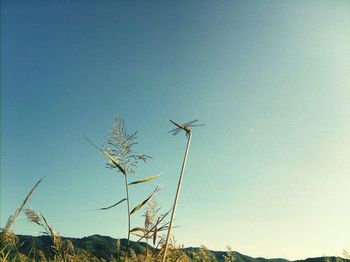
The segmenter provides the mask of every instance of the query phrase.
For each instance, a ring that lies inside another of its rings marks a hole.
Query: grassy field
[[[110,206],[99,209],[104,210],[112,208],[123,203],[127,203],[127,235],[125,239],[116,239],[96,235],[81,239],[67,238],[61,237],[41,212],[26,208],[27,203],[43,179],[39,180],[31,189],[14,213],[7,221],[0,234],[0,261],[164,261],[226,261],[249,262],[263,262],[268,260],[261,258],[253,258],[236,253],[228,246],[226,251],[222,252],[211,251],[204,246],[197,248],[185,248],[174,241],[171,231],[183,177],[191,136],[191,131],[187,125],[180,125],[172,121],[177,127],[170,132],[185,131],[188,140],[178,186],[172,208],[165,213],[161,213],[154,196],[161,189],[159,185],[141,202],[132,208],[130,198],[129,187],[151,181],[158,178],[160,174],[142,178],[129,183],[128,174],[134,174],[139,162],[145,162],[152,157],[145,154],[136,153],[133,148],[136,143],[136,132],[130,134],[125,126],[124,121],[117,116],[114,121],[111,133],[104,146],[99,147],[86,137],[87,141],[107,159],[107,167],[113,169],[124,177],[125,185],[125,198]],[[28,221],[38,226],[45,235],[38,237],[15,235],[12,229],[17,219],[22,214],[26,215]],[[133,215],[143,209],[144,225],[132,227],[132,219]],[[337,257],[326,257],[322,258],[315,258],[312,262],[339,262],[348,260]],[[284,262],[289,261],[284,259],[270,259],[271,262]],[[138,241],[131,241],[130,236],[138,237]],[[349,257],[345,252],[344,257]]]

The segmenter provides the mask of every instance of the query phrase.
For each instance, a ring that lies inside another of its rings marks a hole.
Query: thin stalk
[[[131,223],[130,206],[129,194],[128,183],[128,177],[126,172],[124,175],[125,180],[125,184],[127,200],[127,204],[128,220],[128,231],[127,246],[125,256],[123,261],[125,262],[128,255],[129,247],[130,237]]]
[[[5,234],[9,231],[11,227],[15,222],[21,212],[29,199],[33,193],[42,181],[45,178],[41,178],[34,186],[28,194],[22,203],[17,210],[16,210],[14,215],[10,217],[5,226],[4,231],[3,229],[3,234]]]
[[[174,219],[177,205],[181,188],[182,183],[186,165],[187,161],[188,153],[190,145],[190,143],[192,138],[192,134],[190,130],[188,133],[188,139],[185,153],[183,162],[180,176],[179,180],[176,194],[173,207],[172,209],[172,213],[170,223],[168,229],[167,237],[166,239],[165,248],[162,261],[165,262],[166,260],[168,245],[169,243],[169,239],[171,234],[172,226]]]

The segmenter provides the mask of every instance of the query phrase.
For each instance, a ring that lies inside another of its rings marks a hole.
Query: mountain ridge
[[[91,255],[96,259],[92,261],[109,261],[113,257],[117,256],[117,252],[116,243],[118,239],[112,237],[95,234],[93,235],[80,238],[70,237],[60,237],[64,240],[70,240],[75,249]],[[50,236],[44,235],[39,236],[21,235],[17,235],[20,244],[17,251],[27,256],[33,250],[33,246],[37,250],[41,250],[45,255],[50,256],[52,253],[51,249],[52,243]],[[236,251],[233,251],[233,255],[235,259],[235,262],[350,262],[349,259],[334,256],[305,258],[307,259],[290,260],[282,258],[276,258],[252,257],[240,253]],[[153,247],[144,242],[138,242],[131,241],[131,246],[136,255],[144,254],[146,249],[153,250]],[[217,251],[204,249],[210,252],[217,261],[224,261],[224,255],[226,255],[226,251]],[[204,248],[198,247],[188,247],[180,249],[188,255],[193,254],[197,254]],[[125,250],[127,239],[119,239],[121,250]]]

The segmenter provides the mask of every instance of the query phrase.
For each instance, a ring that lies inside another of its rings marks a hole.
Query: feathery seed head
[[[42,225],[40,216],[33,210],[29,209],[25,209],[24,211],[28,221],[31,222],[33,222],[39,225]]]
[[[107,140],[107,145],[103,146],[105,151],[127,172],[125,173],[134,173],[138,163],[141,159],[144,162],[151,157],[147,155],[138,153],[133,150],[133,146],[137,144],[137,132],[130,133],[125,126],[124,121],[118,116],[116,116],[109,138]],[[116,165],[111,161],[107,161],[107,168],[115,168],[119,171]]]

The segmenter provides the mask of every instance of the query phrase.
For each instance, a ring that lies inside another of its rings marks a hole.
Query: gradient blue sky
[[[172,136],[167,133],[172,127],[168,120],[186,121],[198,118],[205,126],[194,130],[192,146],[176,218],[175,238],[186,246],[205,245],[212,249],[223,250],[228,243],[235,250],[251,256],[280,257],[293,259],[325,255],[339,255],[343,249],[350,250],[350,76],[350,1],[39,1],[1,1],[1,226],[14,211],[37,180],[42,177],[46,178],[27,206],[41,212],[61,235],[79,237],[95,234],[126,237],[126,207],[122,206],[103,212],[93,212],[88,209],[111,204],[124,197],[123,177],[104,167],[105,160],[83,139],[83,132],[98,144],[103,144],[117,112],[122,116],[130,130],[139,132],[138,150],[154,156],[153,161],[139,167],[137,177],[144,177],[165,170],[159,181],[132,188],[132,205],[144,199],[158,182],[165,186],[156,199],[165,212],[172,204],[186,140],[184,135]],[[14,228],[15,233],[38,234],[39,229],[21,216]],[[141,212],[134,217],[133,226],[140,226],[142,222]]]

